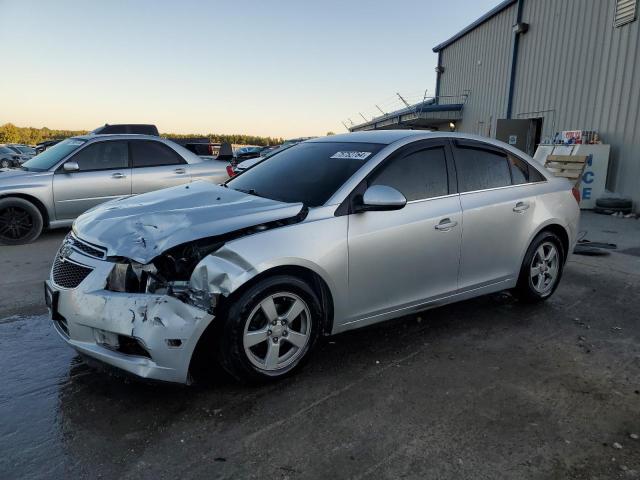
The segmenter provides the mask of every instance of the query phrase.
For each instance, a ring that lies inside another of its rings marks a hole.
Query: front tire
[[[9,168],[12,166],[12,162],[11,162],[7,159],[4,159],[0,160],[0,168]]]
[[[318,297],[310,286],[299,278],[287,275],[279,275],[261,280],[238,296],[221,314],[217,350],[219,362],[226,371],[238,380],[253,383],[279,379],[289,374],[303,364],[317,339],[323,317]]]
[[[39,237],[43,228],[43,217],[37,207],[25,199],[13,197],[0,199],[0,244],[9,245],[17,245],[30,243]]]
[[[523,301],[530,303],[541,302],[551,297],[560,282],[566,257],[562,243],[557,235],[549,231],[543,231],[536,236],[529,247],[523,261],[516,289],[517,296]]]

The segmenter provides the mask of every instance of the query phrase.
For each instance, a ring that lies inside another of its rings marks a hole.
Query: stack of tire
[[[632,211],[632,201],[630,198],[622,197],[601,197],[596,200],[596,205],[593,212],[610,215],[619,213],[624,214],[630,214]]]

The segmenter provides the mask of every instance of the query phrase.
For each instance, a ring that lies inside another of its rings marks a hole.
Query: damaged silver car
[[[252,167],[222,186],[200,181],[102,204],[79,217],[57,254],[44,292],[56,330],[69,344],[83,354],[139,376],[189,384],[194,364],[215,358],[237,379],[253,381],[283,377],[304,362],[319,336],[334,334],[429,308],[510,288],[526,301],[541,301],[550,297],[558,285],[566,259],[576,240],[579,213],[577,193],[565,179],[555,178],[533,159],[504,143],[485,138],[452,133],[395,130],[357,133],[313,139],[296,145]]]

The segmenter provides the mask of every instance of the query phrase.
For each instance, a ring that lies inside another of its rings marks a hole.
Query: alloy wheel
[[[559,271],[559,256],[557,248],[552,242],[544,242],[538,248],[533,256],[530,268],[531,285],[536,292],[542,296],[551,292],[557,280]]]
[[[270,295],[261,301],[252,311],[245,324],[243,339],[243,344],[246,356],[253,365],[261,370],[272,371],[284,368],[292,364],[301,358],[310,339],[312,318],[307,303],[299,296],[289,292],[280,292]]]
[[[8,207],[1,211],[0,212],[0,239],[13,240],[13,241],[22,239],[28,236],[33,228],[34,223],[31,214],[27,211],[19,207]]]

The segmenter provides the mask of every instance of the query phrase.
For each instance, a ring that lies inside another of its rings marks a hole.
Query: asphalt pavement
[[[507,294],[492,295],[414,315],[323,340],[302,372],[283,381],[262,387],[241,386],[221,374],[207,384],[194,387],[153,386],[89,368],[53,331],[42,302],[42,282],[65,231],[52,232],[27,247],[0,247],[0,373],[0,478],[254,478],[311,479],[319,478],[512,479],[517,478],[588,479],[640,478],[640,294],[640,221],[585,215],[583,223],[589,240],[618,241],[622,250],[603,257],[571,256],[558,292],[542,305],[522,305]]]

